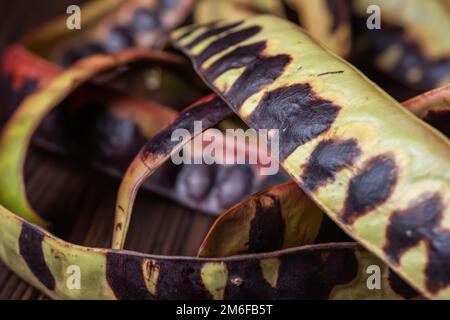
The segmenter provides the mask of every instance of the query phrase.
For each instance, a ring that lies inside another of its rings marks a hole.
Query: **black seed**
[[[130,152],[137,152],[139,148],[145,142],[140,136],[134,121],[128,118],[120,118],[113,115],[106,107],[101,105],[92,104],[79,107],[75,114],[69,114],[67,122],[69,124],[66,128],[69,139],[74,143],[87,151],[92,156],[110,160],[117,159],[127,156]]]
[[[249,192],[253,182],[253,173],[251,169],[247,166],[241,165],[236,165],[228,167],[222,167],[222,170],[219,174],[219,178],[218,184],[219,188],[218,195],[218,199],[220,204],[223,208],[227,208],[235,204],[245,197]]]
[[[139,32],[149,31],[152,30],[158,26],[160,22],[159,21],[158,15],[154,12],[150,10],[146,9],[138,9],[134,14],[132,19],[130,23],[130,26],[134,31]]]
[[[186,192],[190,197],[196,200],[200,200],[204,198],[209,192],[211,188],[212,184],[214,180],[214,174],[216,169],[216,165],[199,165],[193,164],[191,165],[184,165],[177,179],[177,188],[186,188],[186,190],[178,190],[183,193]]]
[[[105,47],[107,52],[112,53],[132,47],[134,44],[134,40],[129,30],[123,27],[117,27],[112,29],[106,39],[105,43]]]

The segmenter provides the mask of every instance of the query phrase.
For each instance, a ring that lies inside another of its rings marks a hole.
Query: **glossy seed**
[[[200,200],[204,198],[208,193],[212,185],[214,177],[214,173],[216,169],[216,165],[184,165],[182,170],[178,178],[180,182],[178,185],[181,187],[186,188],[186,191],[189,196],[196,200]]]
[[[117,27],[112,29],[106,39],[105,43],[105,47],[107,52],[112,53],[128,48],[132,47],[134,44],[134,40],[129,30],[123,27]]]
[[[159,23],[159,19],[157,14],[155,12],[145,9],[138,9],[134,14],[132,19],[130,23],[130,27],[136,32],[140,32],[149,31],[157,27]]]
[[[235,204],[245,196],[249,191],[253,182],[252,180],[253,176],[250,168],[246,166],[240,165],[229,167],[224,167],[220,173],[219,181],[218,186],[219,184],[218,198],[220,205],[224,208],[230,207]]]

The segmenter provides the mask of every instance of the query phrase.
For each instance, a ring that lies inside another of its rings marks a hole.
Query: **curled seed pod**
[[[58,77],[50,83],[45,91],[37,93],[25,99],[20,108],[15,111],[11,118],[5,126],[4,131],[0,139],[0,166],[2,173],[0,177],[0,183],[5,186],[0,194],[0,203],[4,206],[29,220],[41,225],[46,224],[32,209],[24,193],[22,173],[27,147],[33,133],[46,115],[66,98],[68,94],[88,81],[93,79],[94,75],[99,76],[105,76],[110,68],[117,68],[122,65],[127,64],[147,62],[154,63],[155,59],[161,61],[169,61],[173,58],[162,53],[142,52],[127,52],[117,56],[99,56],[86,61],[82,61],[74,68]]]
[[[450,28],[450,12],[445,6],[444,2],[440,0],[424,1],[414,0],[409,2],[406,10],[404,1],[395,0],[391,1],[380,0],[374,1],[352,1],[353,12],[360,18],[360,30],[363,36],[367,38],[369,47],[375,52],[375,63],[378,68],[404,84],[419,91],[425,91],[441,86],[450,82],[450,40],[447,33]],[[377,6],[380,10],[381,27],[377,29],[369,30],[366,24],[368,6]]]
[[[450,293],[449,255],[446,249],[450,242],[447,229],[450,197],[450,141],[416,118],[353,67],[325,50],[307,35],[290,23],[272,16],[261,16],[248,19],[226,31],[207,37],[192,48],[189,44],[204,33],[210,34],[213,28],[223,28],[223,25],[186,27],[172,34],[175,44],[191,58],[195,68],[202,77],[250,127],[257,129],[279,130],[281,164],[291,176],[320,207],[352,237],[362,243],[428,298],[448,298]],[[426,248],[418,244],[423,242],[427,244]]]
[[[54,299],[247,299],[251,298],[266,299],[341,299],[412,298],[415,294],[404,289],[392,272],[377,259],[355,243],[345,243],[334,245],[319,245],[255,255],[247,255],[218,259],[156,256],[131,252],[78,246],[64,241],[13,214],[0,205],[0,225],[3,231],[0,235],[0,258],[20,277]],[[93,280],[84,282],[80,290],[70,290],[66,285],[66,269],[72,265],[78,265],[83,271],[83,277]],[[366,269],[371,265],[380,265],[382,288],[390,288],[385,290],[368,290]],[[390,290],[392,284],[396,291]]]

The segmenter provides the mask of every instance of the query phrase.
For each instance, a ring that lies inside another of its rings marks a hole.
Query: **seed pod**
[[[380,0],[374,1],[370,0],[352,1],[353,13],[360,18],[359,29],[375,56],[375,63],[378,68],[404,84],[419,91],[425,91],[441,86],[450,82],[450,38],[447,33],[450,28],[450,12],[443,1],[439,0],[424,1],[416,0],[409,1],[405,8],[405,2],[400,0]],[[374,19],[382,20],[378,28],[369,29],[367,24],[368,15],[366,11],[370,7],[379,9],[371,13]]]
[[[288,173],[321,208],[349,234],[386,262],[407,281],[429,298],[450,298],[450,259],[446,249],[450,244],[446,229],[450,210],[447,205],[450,201],[450,142],[444,136],[418,120],[353,67],[325,50],[294,25],[272,16],[259,16],[245,21],[224,32],[210,36],[191,48],[189,44],[204,33],[224,25],[186,27],[173,34],[175,45],[191,57],[194,67],[203,78],[250,127],[257,129],[280,130],[280,161]]]

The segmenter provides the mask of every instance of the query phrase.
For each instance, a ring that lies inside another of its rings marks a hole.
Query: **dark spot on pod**
[[[238,22],[236,23],[228,24],[223,26],[211,28],[204,32],[198,36],[188,44],[186,46],[187,49],[191,49],[208,38],[222,33],[232,29],[242,24],[242,22]]]
[[[160,23],[158,15],[156,12],[146,9],[138,9],[133,15],[132,19],[130,22],[130,28],[134,30],[136,32],[143,32],[150,31],[154,29],[160,25]]]
[[[405,299],[411,299],[419,296],[419,294],[408,284],[404,281],[398,276],[390,269],[389,270],[389,274],[388,279],[392,289],[393,289],[395,293],[396,293]]]
[[[177,38],[176,37],[175,42],[178,42],[191,35],[192,34],[202,26],[203,25],[198,24],[197,25],[191,26],[189,26],[188,30],[182,34]]]
[[[105,48],[108,53],[114,53],[134,46],[134,39],[131,33],[127,28],[123,27],[114,27],[108,34],[104,44]]]
[[[254,61],[259,59],[258,55],[266,48],[266,43],[267,42],[263,41],[252,44],[238,47],[215,62],[207,69],[205,69],[203,73],[206,80],[212,82],[219,76],[225,72],[233,69],[237,69],[246,66],[251,65]]]
[[[266,46],[266,42],[262,41],[254,44],[238,47],[215,62],[206,70],[203,73],[207,81],[212,82],[220,75],[229,70],[248,66],[243,73],[233,84],[231,88],[224,94],[228,101],[235,111],[238,111],[242,104],[247,98],[256,93],[263,87],[270,84],[281,76],[286,66],[291,60],[289,56],[285,55],[280,55],[272,57],[265,57],[261,55]]]
[[[156,154],[164,155],[168,154],[175,146],[182,141],[172,141],[172,132],[177,129],[186,129],[192,134],[194,130],[194,122],[201,120],[202,122],[202,127],[204,130],[216,124],[234,113],[231,110],[218,96],[206,102],[203,102],[186,110],[177,118],[173,124],[159,133],[148,143],[146,145],[144,149],[144,158],[146,158],[147,154],[158,155]]]
[[[450,285],[450,244],[450,231],[442,229],[440,225],[442,218],[444,207],[441,197],[437,194],[428,195],[426,194],[404,211],[397,211],[392,215],[391,220],[386,233],[387,242],[384,248],[386,255],[393,263],[398,264],[402,255],[409,249],[417,245],[422,241],[426,242],[428,255],[428,263],[425,271],[427,276],[426,283],[428,289],[434,293]]]
[[[344,223],[349,224],[354,223],[356,219],[379,206],[389,198],[397,181],[396,165],[393,156],[386,154],[372,158],[361,171],[359,174],[351,179],[346,199],[344,211],[341,218]]]
[[[255,258],[251,258],[240,261],[229,261],[227,264],[229,279],[235,279],[237,278],[242,279],[241,285],[237,286],[232,282],[228,281],[225,291],[224,298],[227,299],[233,299],[237,300],[244,299],[253,299],[257,300],[262,299],[274,299],[276,296],[276,289],[274,288],[264,279],[260,264],[260,260]]]
[[[343,141],[335,140],[326,140],[319,143],[319,144],[312,153],[304,172],[303,177],[303,186],[310,191],[314,191],[321,186],[325,185],[328,181],[334,181],[336,173],[340,170],[352,166],[361,153],[356,140],[347,140]]]
[[[429,111],[427,115],[424,119],[429,124],[443,133],[448,137],[450,138],[450,110],[446,110],[444,111]]]
[[[255,55],[256,51],[264,48],[262,43],[258,43],[253,46],[249,46],[237,49],[219,61],[216,66],[223,62],[225,64],[219,68],[220,71],[226,68],[233,69],[242,66],[247,65],[246,69],[233,84],[229,90],[223,94],[235,111],[238,111],[245,100],[262,89],[263,87],[272,83],[281,76],[285,68],[292,59],[287,55],[279,55],[271,57],[264,57],[260,55]],[[210,72],[214,73],[218,72],[211,68]]]
[[[280,257],[280,265],[278,271],[278,278],[273,288],[264,277],[259,259],[250,258],[242,261],[231,261],[227,262],[228,271],[230,279],[238,278],[242,279],[242,283],[239,287],[229,281],[225,290],[225,299],[328,299],[333,289],[337,286],[349,283],[356,277],[358,269],[358,262],[354,253],[354,249],[346,248],[325,249],[306,251],[299,253],[287,253]]]
[[[258,129],[279,129],[280,153],[280,160],[283,160],[299,146],[309,141],[318,136],[330,128],[337,116],[340,108],[329,101],[316,96],[312,90],[309,84],[297,84],[276,89],[266,94],[249,118],[250,124]]]
[[[261,27],[257,26],[251,27],[234,32],[227,35],[214,41],[205,48],[198,56],[193,59],[195,63],[198,68],[207,60],[211,57],[217,54],[230,47],[246,40],[252,37],[261,31]]]
[[[187,194],[189,198],[191,198],[198,201],[204,199],[209,193],[211,189],[214,182],[215,172],[217,169],[217,165],[187,164],[183,166],[183,167],[177,178],[176,187],[179,194]]]
[[[203,263],[198,261],[190,261],[164,260],[158,261],[160,271],[156,289],[159,299],[177,299],[200,300],[212,299],[211,295],[205,287],[202,281],[200,271]]]
[[[278,288],[278,295],[295,299],[328,299],[333,289],[337,286],[346,284],[350,282],[357,276],[358,270],[358,261],[355,255],[355,249],[341,248],[333,248],[306,252],[301,255],[286,255],[282,257],[277,284]]]
[[[121,254],[121,253],[108,252],[106,258],[106,279],[113,292],[117,299],[122,300],[148,300],[154,298],[148,290],[144,278],[142,268],[143,258],[137,256]]]
[[[322,243],[341,242],[350,242],[355,241],[347,235],[340,227],[325,214],[323,214],[323,218],[320,227],[319,231],[314,242],[316,244]]]
[[[384,249],[390,260],[398,264],[401,256],[405,250],[414,246],[420,241],[426,238],[433,233],[432,229],[437,226],[441,218],[442,205],[439,197],[434,197],[418,203],[414,203],[411,207],[404,211],[398,211],[393,213],[386,235],[388,241]]]
[[[223,166],[218,174],[218,180],[217,184],[218,192],[218,198],[221,208],[227,208],[235,204],[244,198],[250,191],[253,184],[253,178],[254,178],[252,169],[247,166],[243,165],[235,165],[231,166]]]
[[[248,249],[250,253],[269,252],[282,249],[284,240],[284,228],[285,230],[284,222],[282,218],[281,206],[278,198],[272,195],[270,204],[265,204],[260,200],[255,200],[255,215],[251,222],[250,232],[249,233],[249,242]]]
[[[30,270],[34,275],[48,290],[55,290],[55,280],[48,266],[45,261],[42,245],[44,238],[44,234],[40,231],[31,227],[25,223],[22,227],[21,233],[19,239],[19,252],[25,261]]]

